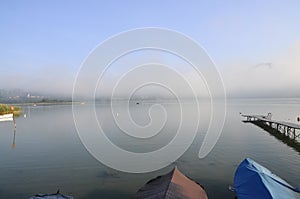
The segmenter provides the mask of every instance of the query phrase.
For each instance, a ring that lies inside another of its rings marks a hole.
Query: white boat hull
[[[0,122],[3,121],[13,121],[13,114],[3,114],[5,115],[0,115]]]

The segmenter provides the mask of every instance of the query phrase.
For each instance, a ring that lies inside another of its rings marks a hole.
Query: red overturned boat
[[[143,187],[139,189],[134,198],[137,199],[150,199],[148,198],[155,199],[208,199],[207,195],[203,187],[198,183],[191,179],[187,177],[183,174],[175,167],[172,171],[164,175],[155,178],[146,183]]]

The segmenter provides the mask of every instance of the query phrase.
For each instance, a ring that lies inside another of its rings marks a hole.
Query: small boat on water
[[[0,115],[0,122],[3,121],[13,121],[13,114],[12,113],[10,114],[6,114]]]
[[[159,176],[147,182],[143,187],[139,189],[134,198],[139,199],[177,199],[208,199],[207,195],[203,187],[198,183],[187,177],[183,174],[175,167],[172,171],[162,176]]]
[[[269,170],[256,162],[249,158],[246,158],[238,167],[235,173],[234,180],[234,190],[236,193],[238,199],[296,199],[300,199],[300,189],[295,188],[279,177],[274,174]]]

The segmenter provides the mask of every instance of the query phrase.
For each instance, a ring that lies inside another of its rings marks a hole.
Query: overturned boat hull
[[[239,165],[235,173],[234,182],[234,189],[236,193],[238,199],[281,199],[285,198],[290,199],[300,199],[300,189],[295,188],[279,177],[274,174],[269,170],[251,159],[247,158]]]
[[[201,185],[194,181],[190,179],[183,174],[175,167],[172,171],[162,176],[158,176],[158,177],[153,179],[148,182],[136,193],[134,198],[139,199],[150,199],[148,198],[155,199],[208,199],[207,195],[204,189]]]

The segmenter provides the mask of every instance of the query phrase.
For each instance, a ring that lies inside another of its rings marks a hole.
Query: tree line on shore
[[[6,114],[10,114],[12,113],[16,116],[20,115],[22,111],[22,108],[17,106],[12,106],[5,104],[0,104],[0,115]]]

